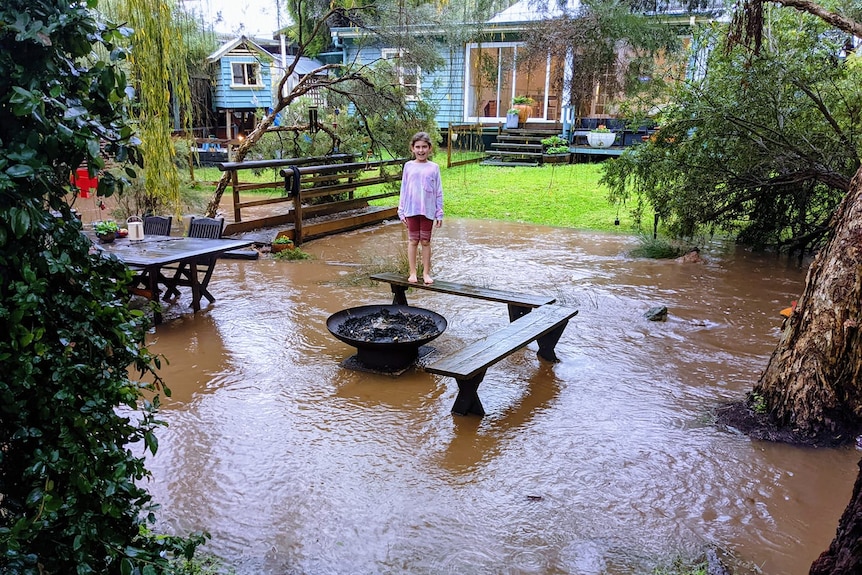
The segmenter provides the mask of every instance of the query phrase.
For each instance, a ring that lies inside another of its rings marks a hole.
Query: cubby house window
[[[405,58],[405,52],[398,49],[382,49],[381,54],[382,58],[386,60],[392,60],[398,81],[404,90],[408,101],[415,101],[420,99],[420,82],[421,68],[415,64],[407,62]]]
[[[232,63],[232,86],[258,86],[261,84],[259,74],[260,68],[258,63]]]

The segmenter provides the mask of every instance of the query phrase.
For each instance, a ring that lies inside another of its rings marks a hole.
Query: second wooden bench
[[[555,353],[555,347],[571,317],[577,316],[578,310],[554,305],[543,305],[523,315],[501,330],[468,345],[462,349],[425,367],[425,371],[455,378],[459,388],[458,394],[452,409],[453,413],[461,415],[471,414],[484,415],[485,411],[478,396],[477,390],[486,373],[487,368],[535,340],[539,343],[538,357],[553,362],[559,361]]]

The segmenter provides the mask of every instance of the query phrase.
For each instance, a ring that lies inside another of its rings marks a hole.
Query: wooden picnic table
[[[224,239],[212,239],[147,235],[143,241],[131,241],[126,238],[118,238],[114,242],[105,244],[97,241],[93,244],[104,253],[114,255],[137,273],[138,285],[144,285],[144,292],[152,301],[159,302],[160,293],[159,284],[175,289],[177,285],[189,285],[192,293],[192,309],[196,312],[200,310],[201,297],[205,297],[211,302],[216,300],[207,289],[218,257],[226,252],[247,247],[254,242],[244,240]],[[181,269],[189,270],[181,277],[165,275],[163,270],[175,264]],[[156,311],[154,320],[156,324],[161,323],[161,313]],[[204,277],[198,276],[200,271]]]

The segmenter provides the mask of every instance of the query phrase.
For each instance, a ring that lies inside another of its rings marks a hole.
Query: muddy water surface
[[[208,550],[226,559],[241,574],[623,574],[648,572],[660,558],[712,543],[769,574],[802,575],[833,537],[839,516],[849,499],[860,454],[853,450],[811,450],[756,442],[712,424],[709,413],[718,403],[741,397],[755,382],[777,340],[782,320],[777,312],[800,294],[804,273],[777,260],[716,244],[705,249],[703,265],[632,259],[626,253],[638,243],[633,238],[496,222],[449,220],[434,236],[436,277],[482,286],[555,295],[561,303],[579,309],[556,348],[563,362],[553,365],[538,362],[534,344],[490,368],[478,391],[488,415],[483,418],[453,416],[450,411],[457,389],[453,380],[414,369],[396,378],[344,369],[340,364],[355,351],[326,331],[326,317],[343,308],[391,302],[388,285],[346,282],[362,263],[399,257],[405,240],[401,225],[386,225],[307,243],[311,262],[222,260],[210,289],[218,300],[200,312],[160,326],[150,336],[152,350],[166,355],[171,362],[161,371],[173,390],[160,415],[170,424],[159,432],[160,449],[149,465],[154,476],[148,487],[162,507],[163,528],[179,532],[201,529],[213,534]],[[505,305],[415,290],[408,294],[409,303],[444,314],[450,325],[431,345],[444,354],[507,324]],[[668,322],[646,322],[642,313],[655,304],[669,307]]]

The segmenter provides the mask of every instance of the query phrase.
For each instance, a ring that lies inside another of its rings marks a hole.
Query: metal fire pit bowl
[[[387,372],[397,371],[408,367],[417,359],[420,346],[431,341],[443,333],[447,327],[447,321],[442,315],[426,309],[402,305],[369,305],[345,309],[330,316],[327,320],[327,328],[338,339],[358,349],[357,358],[365,367],[375,370]],[[339,333],[343,324],[352,318],[379,314],[383,309],[393,314],[399,312],[427,317],[433,321],[437,329],[436,333],[408,341],[386,342],[375,342],[358,339]]]

